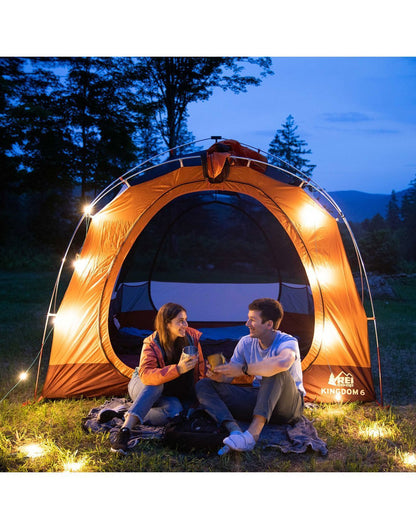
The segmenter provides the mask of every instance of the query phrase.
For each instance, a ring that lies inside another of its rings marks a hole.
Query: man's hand
[[[226,364],[220,365],[214,368],[214,373],[220,375],[224,376],[228,378],[232,378],[237,377],[242,375],[242,365],[240,364],[232,363],[228,363]]]
[[[206,362],[206,376],[212,380],[216,382],[229,382],[230,378],[222,374],[217,372],[218,366],[212,370],[209,363],[210,362]],[[220,366],[223,367],[225,366]]]

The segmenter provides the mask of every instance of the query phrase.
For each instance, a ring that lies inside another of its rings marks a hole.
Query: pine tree
[[[387,219],[387,224],[392,231],[397,231],[401,226],[401,222],[400,207],[398,203],[397,196],[394,189],[391,194],[391,197],[388,204],[387,210],[386,221]]]
[[[137,94],[132,95],[130,88],[133,83],[129,76],[128,59],[124,62],[121,58],[78,57],[59,60],[67,69],[68,73],[65,80],[65,110],[73,145],[73,162],[74,180],[80,183],[82,199],[91,188],[95,192],[134,164],[137,159],[136,147],[133,142],[134,135],[138,122],[137,115],[138,107],[131,102],[131,98],[137,98]]]
[[[406,192],[403,197],[401,205],[401,214],[403,221],[403,241],[405,256],[408,260],[416,261],[416,179],[413,179],[410,183],[410,187]]]
[[[25,82],[25,76],[23,71],[24,59],[9,57],[0,58],[0,165],[1,169],[0,186],[0,243],[7,241],[9,237],[13,235],[14,228],[8,220],[19,216],[18,206],[19,208],[18,198],[20,153],[15,148],[19,140],[19,130],[13,117],[14,109],[20,99]]]
[[[311,150],[304,148],[307,146],[307,142],[301,139],[296,132],[299,126],[295,125],[293,116],[289,115],[286,120],[286,122],[282,124],[282,129],[277,130],[276,134],[269,147],[270,154],[276,156],[288,164],[310,177],[316,165],[310,164],[308,159],[304,158],[304,155],[311,154]]]

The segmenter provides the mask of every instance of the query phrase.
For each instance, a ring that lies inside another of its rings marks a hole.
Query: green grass
[[[109,452],[108,434],[86,434],[81,427],[81,419],[87,415],[88,411],[107,399],[67,399],[32,403],[37,363],[30,370],[28,380],[20,383],[0,404],[0,472],[62,472],[68,469],[68,464],[81,464],[83,472],[327,472],[415,472],[408,454],[416,453],[416,398],[413,380],[416,358],[415,344],[416,278],[394,278],[391,283],[398,297],[394,300],[375,300],[375,304],[381,352],[384,407],[380,407],[377,403],[363,404],[322,405],[305,410],[305,415],[313,421],[320,437],[327,442],[329,454],[325,457],[309,452],[299,455],[283,454],[276,450],[262,450],[258,448],[249,453],[231,453],[221,458],[214,453],[207,454],[197,452],[186,454],[166,448],[157,440],[142,441],[129,456],[124,458]],[[45,316],[55,279],[54,273],[14,272],[0,272],[0,399],[18,382],[18,373],[27,369],[39,351]],[[44,453],[33,459],[22,452],[24,446],[35,443],[42,445]],[[45,375],[48,352],[46,348],[41,375],[41,383]],[[374,362],[374,377],[377,381],[377,366]]]

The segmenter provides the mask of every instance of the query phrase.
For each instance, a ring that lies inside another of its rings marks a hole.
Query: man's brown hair
[[[260,311],[262,320],[263,324],[264,323],[269,320],[273,320],[273,328],[277,329],[279,326],[284,314],[283,308],[280,302],[274,299],[270,298],[260,298],[253,301],[249,304],[249,310],[253,310]]]

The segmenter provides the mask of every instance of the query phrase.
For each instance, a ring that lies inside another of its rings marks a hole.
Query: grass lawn
[[[0,403],[0,472],[57,472],[81,470],[87,472],[299,472],[307,473],[318,472],[330,473],[345,472],[414,472],[416,468],[416,389],[414,383],[416,360],[415,338],[416,334],[416,278],[391,278],[391,282],[398,299],[375,300],[381,354],[384,407],[380,407],[377,403],[365,404],[324,405],[305,410],[305,415],[313,421],[320,437],[327,442],[329,453],[325,458],[311,452],[300,455],[285,455],[276,450],[255,450],[250,453],[232,453],[220,458],[215,454],[195,453],[183,454],[162,447],[158,441],[144,441],[126,458],[110,453],[108,435],[86,434],[81,427],[81,420],[90,409],[107,399],[81,399],[22,404],[33,398],[37,361],[30,370],[28,379],[20,383]],[[44,320],[55,279],[55,273],[0,272],[0,399],[18,382],[18,374],[28,368],[38,354],[43,331]],[[28,457],[23,450],[26,445],[35,443],[41,445],[44,451],[37,457]],[[41,383],[46,372],[47,357],[42,362]],[[374,353],[374,376],[377,387],[378,371]]]

